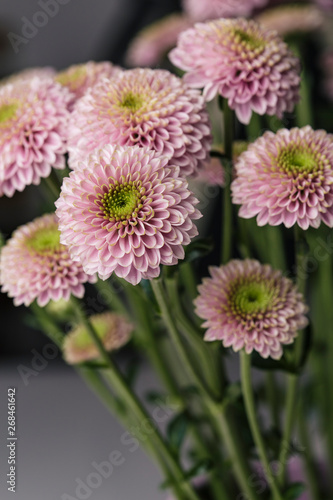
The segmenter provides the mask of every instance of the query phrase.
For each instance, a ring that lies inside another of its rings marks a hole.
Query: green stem
[[[283,500],[282,494],[280,492],[274,476],[271,469],[269,459],[266,450],[266,445],[262,436],[260,430],[256,414],[251,375],[251,357],[243,349],[240,354],[241,370],[241,379],[242,389],[246,411],[253,438],[261,461],[264,467],[266,476],[271,488],[274,500]]]
[[[52,319],[49,316],[45,309],[38,306],[36,302],[33,302],[30,306],[31,311],[32,311],[39,323],[44,333],[62,350],[62,346],[64,335],[60,329],[56,325]]]
[[[170,302],[176,318],[176,322],[179,326],[190,346],[193,346],[195,350],[195,359],[191,361],[191,366],[196,365],[198,370],[203,372],[206,390],[208,390],[213,398],[217,400],[221,400],[223,387],[225,383],[225,375],[223,369],[218,370],[217,363],[223,364],[223,359],[217,359],[214,346],[203,343],[202,332],[198,333],[197,329],[187,317],[183,310],[178,291],[178,284],[175,278],[165,279],[166,288],[169,293]],[[187,355],[189,358],[189,352],[187,349]]]
[[[53,197],[56,201],[59,198],[60,190],[58,183],[55,182],[53,176],[49,175],[51,176],[44,178],[44,181]]]
[[[179,270],[181,279],[184,284],[187,294],[188,297],[191,302],[196,298],[197,294],[197,285],[195,277],[193,270],[193,268],[190,262],[184,262],[179,266]]]
[[[97,281],[94,285],[99,292],[102,299],[111,310],[116,310],[122,314],[128,317],[129,316],[129,312],[125,302],[121,297],[119,292],[114,288],[110,280],[102,281],[99,277]]]
[[[230,185],[231,187],[232,169],[232,154],[234,122],[234,112],[229,107],[226,98],[223,102],[224,135],[224,150],[226,161],[225,160],[226,184],[223,190],[223,211],[222,218],[223,222],[222,233],[222,264],[226,264],[231,258],[232,246],[232,213],[231,192]]]
[[[159,279],[154,279],[151,283],[155,296],[160,308],[162,316],[186,371],[197,387],[200,392],[201,400],[208,413],[208,415],[217,433],[221,437],[221,442],[225,443],[231,458],[237,480],[244,493],[246,493],[249,500],[258,500],[258,496],[252,489],[248,483],[251,473],[243,454],[241,448],[236,431],[234,431],[232,422],[227,417],[223,405],[216,403],[207,392],[199,374],[193,366],[178,332],[172,313],[168,306],[162,281]]]
[[[187,481],[183,472],[178,463],[166,444],[159,431],[155,426],[151,424],[151,418],[133,392],[132,392],[120,371],[106,351],[100,339],[96,333],[91,323],[82,310],[77,300],[73,301],[78,316],[84,325],[95,344],[103,360],[106,364],[112,381],[112,384],[122,401],[130,411],[134,414],[141,425],[145,424],[149,424],[149,434],[150,438],[144,442],[149,445],[155,459],[170,482],[177,495],[180,493],[182,499],[191,500],[200,500],[190,484]],[[150,446],[151,442],[154,445]]]
[[[288,374],[287,379],[288,384],[285,408],[285,421],[284,428],[282,436],[281,446],[279,456],[279,473],[277,479],[279,484],[282,486],[285,484],[285,477],[288,459],[288,456],[290,452],[290,444],[292,432],[295,420],[296,411],[297,405],[297,393],[298,377],[294,374]]]
[[[280,428],[279,413],[278,390],[274,374],[271,370],[266,373],[266,394],[268,403],[270,408],[271,416],[272,423],[276,430]]]

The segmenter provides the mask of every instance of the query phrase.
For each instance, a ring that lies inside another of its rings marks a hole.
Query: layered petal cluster
[[[0,87],[0,196],[5,195],[11,198],[15,191],[22,191],[27,185],[40,183],[40,179],[49,175],[52,168],[63,169],[65,165],[66,142],[69,113],[67,108],[70,97],[68,92],[50,78],[44,77],[24,78]]]
[[[277,115],[280,119],[285,111],[292,111],[295,104],[299,99],[300,73],[300,65],[299,60],[275,32],[264,29],[254,20],[238,19],[220,19],[205,23],[200,23],[179,35],[177,47],[170,52],[169,57],[172,63],[187,72],[184,77],[184,81],[190,86],[199,88],[204,87],[204,96],[208,101],[218,94],[227,99],[230,108],[234,109],[239,120],[248,125],[253,111],[259,114]]]
[[[293,342],[298,330],[303,328],[307,325],[308,321],[305,315],[307,308],[292,281],[282,276],[281,271],[272,269],[269,265],[262,265],[257,261],[248,259],[243,261],[233,260],[224,266],[210,268],[211,277],[203,279],[203,283],[198,287],[199,295],[194,301],[197,315],[206,320],[202,327],[207,328],[204,340],[209,341],[221,340],[225,347],[232,347],[235,352],[244,349],[248,354],[255,350],[264,358],[271,357],[278,360],[283,354],[283,346]]]
[[[234,17],[245,16],[249,16],[255,8],[261,7],[267,4],[268,0],[193,0],[183,0],[183,9],[189,17],[195,21],[205,21],[211,19]]]
[[[147,147],[167,156],[181,168],[182,175],[189,175],[200,169],[206,159],[211,143],[211,128],[204,101],[199,91],[190,88],[179,78],[164,70],[134,69],[123,72],[113,79],[104,80],[97,85],[85,96],[79,100],[72,114],[69,132],[69,159],[71,168],[75,168],[78,159],[83,159],[96,148],[100,148],[107,144],[136,145]]]
[[[160,272],[160,264],[173,265],[184,257],[183,245],[187,245],[198,232],[192,220],[199,218],[201,214],[195,207],[198,202],[188,189],[186,180],[179,176],[180,168],[168,164],[168,158],[144,147],[115,146],[107,145],[79,163],[77,167],[63,183],[61,195],[56,204],[62,243],[68,246],[72,258],[81,262],[85,271],[89,274],[97,272],[102,279],[107,279],[113,272],[133,284],[139,283],[142,278],[150,279],[158,276]]]
[[[276,30],[280,36],[284,37],[295,34],[302,33],[309,33],[322,27],[325,19],[323,13],[315,6],[309,5],[296,4],[292,5],[283,5],[264,11],[256,16],[255,20],[265,28],[271,30]]]
[[[102,342],[104,347],[108,351],[112,351],[117,350],[124,346],[130,339],[134,328],[132,324],[123,316],[119,314],[111,312],[104,313],[91,316],[90,319],[96,333]],[[99,352],[89,333],[84,325],[79,324],[66,335],[63,346],[63,354],[65,359],[68,363],[73,364],[95,359],[99,357]]]
[[[39,306],[45,306],[50,300],[57,301],[61,299],[69,300],[71,294],[81,298],[84,294],[84,282],[95,282],[95,277],[87,275],[83,270],[81,265],[72,261],[66,247],[60,243],[60,234],[58,228],[57,217],[53,214],[47,214],[19,228],[14,232],[12,237],[1,250],[0,261],[0,283],[2,287],[2,292],[7,292],[9,297],[13,297],[15,306],[23,304],[28,307],[36,298]]]
[[[322,220],[328,227],[333,227],[333,135],[329,134],[322,130],[314,131],[309,125],[300,129],[294,128],[290,130],[282,129],[275,134],[271,132],[266,133],[249,146],[248,150],[241,154],[235,166],[235,173],[236,177],[231,186],[234,203],[241,205],[239,216],[245,218],[257,217],[257,223],[260,227],[266,224],[273,225],[283,224],[287,227],[292,227],[296,222],[304,231],[310,226],[318,228]]]
[[[56,81],[67,88],[71,92],[72,98],[70,104],[70,108],[72,109],[75,102],[80,98],[87,93],[87,91],[99,82],[104,78],[111,78],[116,75],[121,71],[120,67],[114,65],[108,61],[100,62],[89,61],[89,62],[83,64],[73,65],[66,69],[58,73],[55,77]]]
[[[155,66],[160,62],[170,49],[176,45],[178,36],[181,32],[192,26],[193,22],[185,16],[179,13],[173,13],[157,21],[140,31],[133,40],[130,45],[126,56],[126,60],[128,65],[133,67],[138,66],[148,67]]]

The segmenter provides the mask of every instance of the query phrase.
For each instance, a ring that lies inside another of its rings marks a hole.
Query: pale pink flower
[[[16,81],[11,84],[0,86],[0,196],[5,195],[11,197],[15,191],[22,191],[28,185],[33,184],[38,185],[41,179],[48,176],[52,168],[61,169],[65,168],[65,154],[67,150],[66,144],[69,113],[67,107],[70,97],[68,92],[50,78],[42,77],[34,77]]]
[[[296,128],[290,130],[282,129],[275,134],[271,132],[267,132],[253,143],[239,158],[235,166],[235,173],[236,177],[231,186],[234,203],[241,205],[239,216],[245,218],[257,217],[257,223],[260,227],[266,224],[273,225],[283,224],[287,227],[292,227],[296,222],[304,231],[310,226],[318,228],[322,220],[328,227],[333,227],[333,136],[322,130],[314,131],[309,125],[300,129]]]
[[[283,5],[264,11],[256,16],[255,20],[262,26],[267,29],[276,31],[282,37],[299,33],[309,33],[322,27],[325,19],[323,13],[315,6],[304,4],[296,4],[292,5]]]
[[[111,78],[116,75],[121,71],[121,67],[115,66],[111,63],[106,61],[100,62],[89,61],[88,63],[73,65],[66,69],[58,73],[55,77],[56,81],[67,88],[71,92],[72,98],[70,104],[70,109],[72,109],[75,102],[80,98],[87,93],[87,91],[98,83],[104,78]]]
[[[284,345],[292,343],[297,335],[297,330],[304,328],[308,322],[305,316],[307,308],[303,302],[303,297],[296,289],[292,281],[282,276],[281,271],[272,269],[269,265],[262,265],[257,261],[248,259],[243,261],[234,259],[224,266],[210,268],[211,278],[203,278],[203,283],[198,287],[199,295],[194,302],[198,316],[206,320],[202,326],[207,329],[204,340],[209,341],[221,340],[225,347],[232,347],[235,352],[244,349],[249,355],[254,349],[264,358],[271,357],[276,360],[282,357]]]
[[[159,276],[160,264],[173,265],[185,257],[183,245],[187,245],[196,234],[197,230],[192,220],[200,217],[200,212],[194,207],[198,202],[187,188],[187,181],[179,176],[180,168],[168,164],[168,158],[144,147],[114,146],[106,145],[78,164],[76,169],[64,180],[60,197],[56,204],[62,243],[68,246],[72,258],[81,262],[85,271],[89,274],[97,272],[104,281],[113,273],[136,285],[142,278],[149,279]]]
[[[174,13],[159,20],[141,30],[135,37],[131,43],[127,52],[126,61],[129,66],[142,66],[144,67],[155,66],[160,62],[170,49],[176,45],[178,35],[183,31],[192,26],[193,22],[183,15],[179,13]]]
[[[97,85],[85,96],[79,100],[72,114],[69,131],[69,160],[71,168],[75,168],[77,160],[85,159],[90,152],[107,144],[136,145],[147,147],[167,156],[181,168],[182,175],[188,175],[197,172],[207,158],[211,143],[210,124],[204,101],[198,90],[191,89],[179,78],[164,70],[136,69],[123,72],[113,79],[104,80]]]
[[[211,19],[245,16],[251,15],[254,9],[266,5],[269,0],[183,0],[183,6],[184,10],[189,17],[195,21],[205,21]]]
[[[196,178],[197,181],[202,182],[208,185],[213,186],[218,186],[223,187],[225,183],[225,172],[223,167],[219,158],[213,157],[208,160]]]
[[[111,312],[104,312],[106,313],[97,314],[90,317],[90,321],[102,343],[104,347],[107,351],[112,351],[120,349],[130,340],[134,327],[125,317],[117,313]],[[84,325],[79,324],[66,335],[63,345],[63,354],[65,359],[68,363],[73,364],[93,360],[100,357],[99,352],[89,333]]]
[[[12,237],[1,250],[0,259],[0,283],[2,287],[2,292],[7,292],[9,297],[13,297],[15,306],[23,304],[28,307],[36,298],[39,306],[44,306],[51,300],[57,301],[61,299],[69,300],[71,294],[81,298],[84,294],[84,282],[94,282],[95,278],[84,273],[81,265],[72,261],[66,247],[60,243],[60,234],[58,228],[57,219],[54,214],[48,214],[20,227],[13,233]]]
[[[240,18],[238,19],[221,19],[205,23],[199,23],[179,36],[177,47],[170,52],[169,57],[172,63],[187,72],[184,76],[184,81],[192,87],[204,87],[204,98],[209,101],[218,94],[227,99],[230,108],[234,109],[239,120],[248,125],[253,111],[259,114],[277,115],[280,119],[285,111],[292,111],[295,104],[299,99],[300,71],[300,65],[299,60],[275,32],[266,30],[254,21]]]

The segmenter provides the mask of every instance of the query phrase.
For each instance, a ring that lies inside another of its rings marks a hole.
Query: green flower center
[[[145,198],[139,190],[140,186],[136,185],[132,181],[122,184],[116,183],[104,196],[102,201],[105,217],[108,219],[118,221],[129,219],[136,216],[139,210],[143,207],[142,202]]]
[[[278,162],[279,166],[283,168],[286,172],[298,174],[299,173],[309,173],[317,170],[318,166],[318,161],[315,154],[311,151],[303,150],[293,147],[281,151],[278,157]]]
[[[233,30],[233,33],[238,43],[241,43],[251,50],[256,49],[262,48],[263,46],[263,42],[261,38],[259,38],[253,34],[250,33],[245,31],[238,28],[237,28]]]
[[[43,228],[35,232],[33,236],[28,239],[27,243],[28,247],[41,254],[48,252],[54,252],[60,249],[60,233],[57,227],[52,228]]]
[[[3,123],[9,120],[14,117],[19,106],[18,103],[12,103],[10,104],[5,104],[0,107],[0,123]]]
[[[231,304],[234,312],[243,315],[251,315],[265,312],[270,304],[272,303],[273,291],[267,287],[267,284],[258,282],[250,282],[248,283],[243,283],[235,287],[231,297]]]
[[[120,106],[128,109],[133,112],[137,111],[142,105],[143,104],[143,100],[141,96],[133,93],[131,91],[126,94],[121,102]]]

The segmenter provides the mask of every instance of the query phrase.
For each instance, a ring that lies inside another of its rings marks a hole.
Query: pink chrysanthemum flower
[[[295,57],[286,44],[277,36],[276,32],[266,30],[254,21],[241,19],[221,19],[205,23],[199,23],[192,28],[182,33],[178,39],[178,46],[170,52],[169,57],[172,63],[187,72],[184,77],[184,81],[192,87],[204,87],[204,96],[208,101],[218,94],[227,99],[230,108],[234,109],[239,120],[248,125],[253,111],[259,114],[277,115],[280,119],[285,111],[291,111],[299,98],[300,72],[299,58]]]
[[[210,124],[204,101],[199,91],[190,88],[179,78],[164,70],[136,69],[123,72],[111,80],[104,80],[92,89],[89,94],[78,101],[71,118],[69,136],[70,165],[74,169],[77,160],[83,159],[96,148],[100,148],[107,144],[136,145],[147,147],[167,156],[181,168],[182,175],[189,175],[200,169],[207,156],[211,143]]]
[[[21,191],[29,184],[40,184],[40,179],[49,175],[52,168],[63,169],[65,165],[64,155],[66,151],[67,127],[69,114],[67,107],[69,100],[69,92],[51,79],[35,77],[0,87],[0,196],[5,195],[11,197],[16,190]]]
[[[294,5],[282,5],[262,12],[261,14],[257,15],[255,19],[260,25],[269,30],[275,30],[280,36],[284,37],[295,34],[304,33],[309,33],[322,27],[324,23],[324,16],[320,10],[317,7],[309,5],[296,4]]]
[[[163,18],[146,27],[138,33],[131,43],[127,52],[126,61],[129,66],[141,66],[146,67],[155,66],[160,62],[170,49],[176,45],[178,35],[189,27],[194,23],[182,14],[174,13]]]
[[[297,330],[304,328],[308,322],[305,316],[307,308],[303,302],[303,297],[296,289],[292,281],[282,276],[281,271],[272,269],[269,265],[262,265],[257,261],[248,259],[244,261],[234,260],[223,266],[210,268],[211,278],[204,278],[202,284],[198,287],[199,295],[194,301],[197,315],[206,320],[203,325],[207,330],[204,339],[208,341],[222,340],[224,347],[232,347],[235,352],[244,348],[248,354],[255,350],[264,358],[271,357],[278,360],[283,354],[282,349],[283,345],[292,343],[297,334]]]
[[[245,16],[249,16],[255,8],[261,7],[267,4],[268,0],[183,0],[183,6],[184,10],[189,17],[195,21],[205,21],[211,19]]]
[[[72,109],[75,102],[84,95],[86,94],[89,89],[97,84],[104,78],[111,78],[116,75],[121,71],[121,67],[115,66],[111,63],[106,61],[100,62],[89,61],[89,62],[82,64],[74,65],[58,73],[55,77],[56,81],[67,88],[71,92],[72,96],[70,107]]]
[[[76,170],[71,172],[70,177],[64,180],[60,197],[56,204],[62,243],[68,245],[72,258],[81,262],[85,271],[90,274],[97,272],[102,279],[107,279],[113,272],[133,284],[139,283],[142,278],[149,279],[157,277],[160,273],[159,264],[174,265],[180,259],[184,258],[183,245],[187,245],[198,232],[192,220],[199,218],[201,213],[193,206],[198,202],[187,188],[187,183],[184,178],[179,177],[179,168],[168,164],[168,157],[162,156],[147,148],[108,145],[94,153],[87,159],[79,163]]]
[[[266,224],[273,225],[283,224],[287,227],[292,227],[296,222],[304,231],[310,226],[318,228],[322,220],[328,227],[333,227],[333,136],[322,130],[314,131],[309,125],[300,129],[296,128],[290,130],[282,129],[275,134],[271,132],[267,132],[253,143],[239,158],[235,166],[236,178],[232,184],[233,203],[241,205],[239,216],[245,218],[257,217],[257,223],[260,227]]]
[[[47,214],[17,229],[11,238],[1,250],[0,265],[0,283],[2,287],[2,292],[7,292],[9,297],[13,297],[15,306],[23,304],[28,307],[36,298],[39,306],[44,306],[51,300],[55,301],[62,299],[69,300],[71,294],[77,297],[84,297],[84,282],[95,282],[95,277],[89,276],[84,272],[81,265],[72,261],[66,247],[60,243],[60,235],[56,216],[52,214]]]
[[[128,322],[126,318],[119,314],[111,312],[106,312],[101,314],[93,315],[90,319],[96,333],[102,342],[106,351],[112,351],[117,350],[124,346],[130,339],[134,328],[132,324]],[[65,360],[70,364],[74,364],[95,359],[100,357],[99,352],[89,333],[84,325],[78,325],[66,335],[63,346],[63,352]]]

